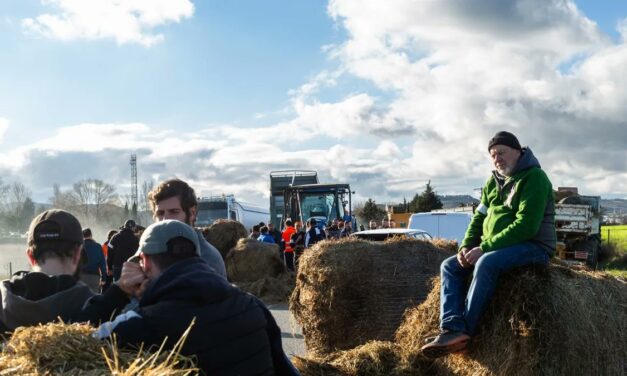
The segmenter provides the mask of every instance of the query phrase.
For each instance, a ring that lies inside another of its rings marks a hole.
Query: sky
[[[535,154],[555,186],[578,186],[580,193],[627,199],[627,2],[620,0],[465,0],[416,1],[412,0],[268,0],[264,1],[118,0],[3,0],[0,4],[0,175],[3,183],[18,181],[29,187],[36,202],[48,202],[54,183],[68,190],[74,182],[92,177],[113,184],[122,197],[130,192],[130,154],[137,154],[139,183],[178,177],[191,183],[199,196],[231,194],[249,202],[267,203],[270,170],[317,170],[323,183],[350,183],[357,201],[373,198],[379,203],[398,202],[422,191],[429,180],[439,194],[472,194],[486,182],[492,168],[487,151],[488,139],[499,130],[511,131]]]

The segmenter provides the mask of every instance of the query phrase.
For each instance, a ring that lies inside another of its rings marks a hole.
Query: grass
[[[627,278],[627,225],[619,225],[617,226],[602,226],[601,229],[602,244],[613,248],[615,255],[609,262],[602,266],[605,270],[607,272],[613,275]]]

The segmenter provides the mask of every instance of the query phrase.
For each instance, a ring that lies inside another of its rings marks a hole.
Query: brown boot
[[[463,332],[453,331],[443,331],[430,342],[421,348],[423,355],[429,358],[438,358],[452,353],[461,351],[465,349],[467,344],[471,337]]]

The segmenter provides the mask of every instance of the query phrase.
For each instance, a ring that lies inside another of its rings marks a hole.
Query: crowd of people
[[[191,328],[182,350],[183,355],[196,357],[198,367],[205,375],[299,375],[283,350],[280,329],[267,307],[255,297],[242,291],[228,282],[224,262],[218,250],[204,239],[201,233],[193,227],[196,218],[197,202],[194,190],[183,180],[171,179],[160,183],[149,195],[155,223],[144,229],[128,219],[119,230],[110,231],[102,247],[94,240],[91,229],[82,227],[77,218],[69,212],[58,209],[47,210],[35,217],[29,226],[26,255],[33,271],[15,273],[11,278],[0,283],[0,332],[9,337],[16,328],[61,320],[65,322],[85,322],[95,326],[94,337],[103,339],[115,336],[118,345],[135,347],[156,345],[171,348],[187,329]]]
[[[272,223],[266,224],[262,222],[257,225],[254,225],[250,232],[249,237],[258,241],[278,245],[279,256],[284,262],[289,271],[294,271],[298,263],[298,259],[303,253],[305,249],[310,247],[319,241],[327,239],[340,239],[350,236],[352,232],[352,221],[348,219],[337,218],[332,221],[329,226],[318,226],[320,225],[315,218],[311,218],[306,222],[307,227],[304,231],[301,221],[288,219],[285,220],[285,228],[282,232],[276,229]]]

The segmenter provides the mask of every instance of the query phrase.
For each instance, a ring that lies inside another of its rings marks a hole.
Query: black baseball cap
[[[83,244],[83,235],[82,228],[77,218],[70,213],[60,209],[50,209],[40,214],[34,218],[30,225],[28,233],[28,244],[36,244],[45,241],[66,241]]]

